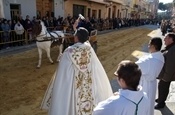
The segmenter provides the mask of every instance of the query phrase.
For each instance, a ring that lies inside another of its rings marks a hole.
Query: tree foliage
[[[167,8],[165,9],[169,11],[173,9],[173,3],[168,3],[164,4],[166,7]]]
[[[163,11],[167,10],[167,7],[164,3],[160,2],[158,6],[158,9]]]

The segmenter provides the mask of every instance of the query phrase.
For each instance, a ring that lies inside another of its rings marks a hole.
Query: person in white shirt
[[[114,74],[117,78],[117,80],[121,88],[118,93],[117,95],[115,92],[115,95],[111,97],[106,100],[99,103],[94,110],[93,115],[150,115],[148,114],[149,108],[149,102],[146,93],[143,92],[141,87],[138,87],[141,75],[141,71],[138,66],[138,65],[133,62],[129,61],[130,60],[126,60],[121,62],[120,62],[116,71]]]
[[[24,32],[24,28],[22,24],[21,24],[19,20],[15,25],[14,29],[17,35],[22,35]]]
[[[149,41],[148,49],[149,48],[150,53],[147,55],[142,57],[136,62],[139,66],[142,72],[141,81],[140,79],[140,84],[143,88],[143,91],[146,92],[149,99],[150,103],[149,115],[154,115],[154,108],[156,92],[157,86],[157,82],[156,78],[157,78],[164,64],[164,59],[163,55],[160,51],[162,46],[162,42],[161,38],[155,38],[157,37],[153,38]]]
[[[14,30],[17,36],[16,35],[18,42],[19,47],[21,45],[23,45],[23,41],[24,37],[23,35],[24,31],[24,27],[23,26],[20,22],[18,19],[18,21],[15,25]]]

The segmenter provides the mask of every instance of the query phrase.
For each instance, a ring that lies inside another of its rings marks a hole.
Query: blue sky
[[[174,1],[172,0],[159,0],[159,2],[168,3],[170,3]]]

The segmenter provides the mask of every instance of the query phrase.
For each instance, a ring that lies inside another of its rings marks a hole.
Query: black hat
[[[79,27],[75,32],[74,36],[77,36],[80,43],[81,42],[82,43],[86,42],[89,38],[89,34],[88,30],[82,27]]]

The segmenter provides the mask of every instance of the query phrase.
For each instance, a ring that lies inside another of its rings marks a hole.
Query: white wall
[[[56,18],[59,16],[64,17],[64,0],[54,0],[54,13],[56,14],[54,14]]]
[[[4,12],[5,18],[7,19],[11,19],[10,10],[10,4],[21,4],[21,15],[25,20],[26,15],[29,15],[31,20],[33,16],[36,16],[36,0],[3,0]]]
[[[2,0],[0,0],[0,18],[4,18],[4,15],[3,4]]]

